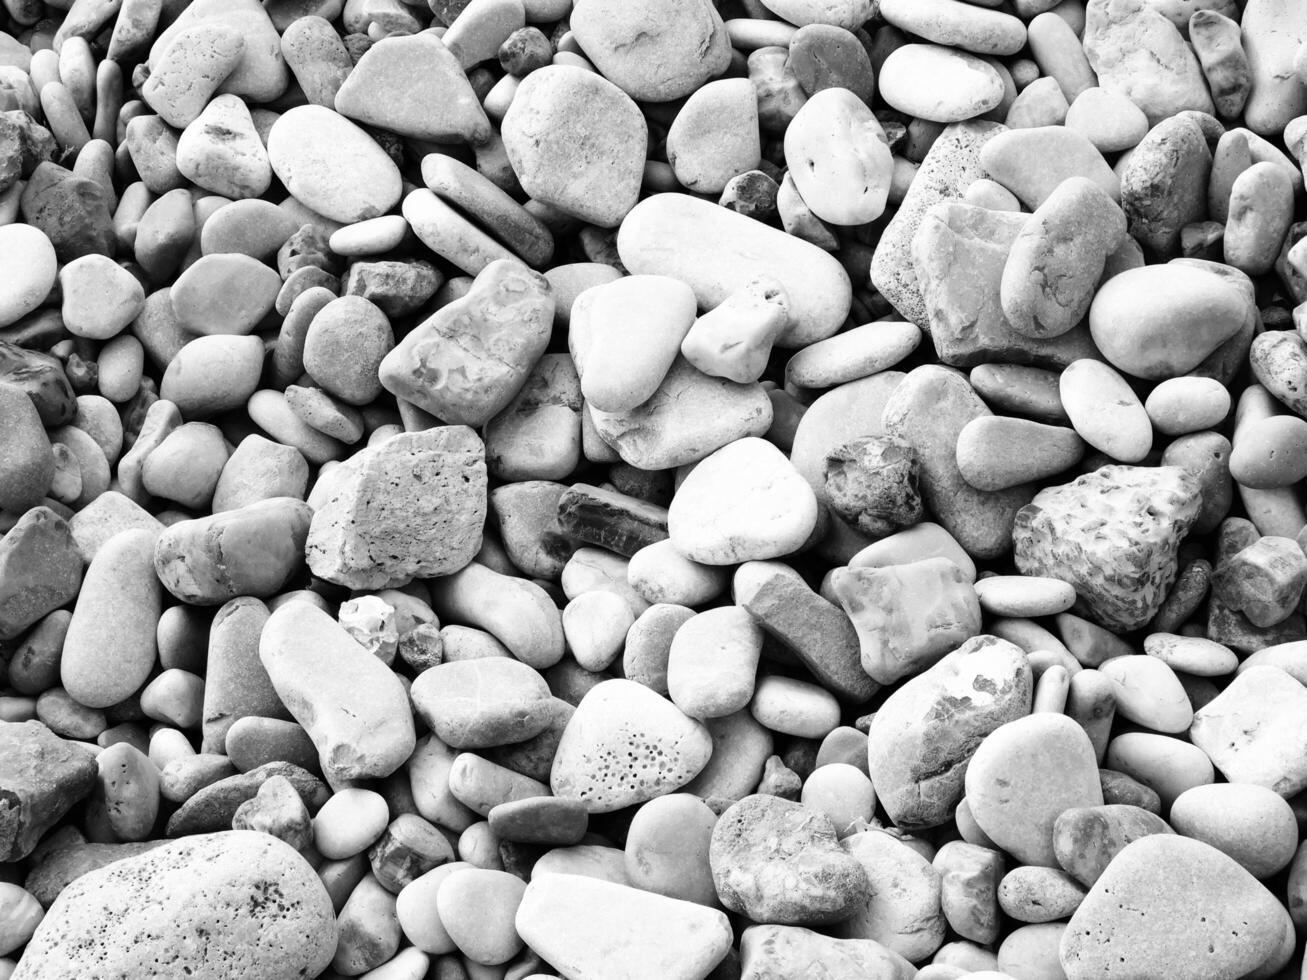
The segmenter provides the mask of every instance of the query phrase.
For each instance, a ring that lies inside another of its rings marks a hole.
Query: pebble
[[[536,671],[521,662],[506,658],[485,658],[434,666],[423,672],[413,683],[410,693],[415,709],[445,744],[455,749],[474,749],[524,741],[539,734],[548,723],[551,711],[548,686]]]
[[[1203,750],[1225,777],[1233,782],[1252,783],[1269,788],[1284,796],[1290,796],[1307,783],[1307,766],[1301,765],[1300,736],[1291,719],[1300,708],[1302,688],[1288,673],[1273,665],[1259,665],[1242,672],[1215,698],[1196,712],[1189,734],[1194,745]],[[1247,719],[1257,718],[1258,725],[1250,727]]]
[[[894,50],[884,62],[879,79],[880,96],[893,108],[919,118],[938,123],[953,123],[982,116],[999,105],[1004,96],[1004,81],[996,69],[978,57],[945,46],[926,44],[906,44]]]
[[[871,939],[909,961],[922,961],[934,954],[944,939],[947,923],[942,906],[942,876],[925,856],[897,837],[878,830],[870,830],[848,836],[840,845],[866,874],[869,887],[853,916],[836,929],[848,938]]]
[[[56,282],[57,262],[55,250],[49,238],[40,228],[30,224],[11,223],[0,226],[0,259],[7,270],[6,285],[0,296],[0,326],[8,326],[17,322],[40,306]]]
[[[1266,788],[1247,784],[1224,783],[1193,787],[1177,797],[1170,810],[1169,821],[1177,833],[1211,845],[1235,860],[1256,878],[1265,879],[1287,867],[1297,849],[1299,833],[1292,809],[1282,796]]]
[[[1101,805],[1102,793],[1093,749],[1082,727],[1060,714],[1043,713],[1006,723],[985,737],[966,770],[965,789],[972,815],[985,834],[1024,864],[1055,867],[1054,824],[1060,814],[1072,807]]]
[[[1015,194],[1026,207],[1038,209],[1064,181],[1075,176],[1090,180],[1113,201],[1120,200],[1120,181],[1099,152],[1084,136],[1064,126],[1047,126],[1029,129],[1016,129],[998,134],[980,149],[979,163],[992,178]],[[1032,160],[1042,160],[1048,165],[1032,166]]]
[[[1102,153],[1120,152],[1135,146],[1144,138],[1149,128],[1148,120],[1142,109],[1120,92],[1093,86],[1082,90],[1069,105],[1065,120],[1066,126],[1084,136]]]
[[[188,125],[177,140],[176,165],[178,172],[201,188],[231,199],[257,198],[269,188],[273,173],[267,152],[245,103],[234,94],[224,94],[211,101],[196,119]]]
[[[972,419],[957,436],[957,467],[967,483],[978,490],[999,491],[1053,476],[1074,466],[1084,456],[1085,442],[1076,430],[1008,416],[992,415]]]
[[[784,152],[789,174],[805,204],[819,219],[837,225],[859,225],[875,219],[884,212],[894,165],[881,126],[865,103],[847,88],[829,88],[813,94],[793,118],[785,133]]]
[[[55,475],[56,466],[50,443],[38,411],[27,394],[16,385],[0,381],[0,408],[8,422],[0,438],[0,460],[3,464],[3,476],[0,480],[0,506],[5,510],[20,513],[38,504],[50,489]]]

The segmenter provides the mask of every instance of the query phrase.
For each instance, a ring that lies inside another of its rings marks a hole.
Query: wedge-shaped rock
[[[333,483],[333,495],[313,515],[305,545],[311,570],[321,578],[356,589],[375,588],[454,573],[469,563],[481,546],[486,513],[487,482],[484,444],[474,431],[464,426],[444,426],[398,435],[359,452],[341,466],[347,473]]]
[[[916,975],[916,969],[910,962],[877,941],[865,939],[838,939],[802,927],[778,925],[756,925],[745,929],[741,941],[741,980],[784,980],[809,975],[815,963],[831,978],[875,977],[879,980],[909,980]]]
[[[0,798],[5,802],[0,809],[0,860],[8,862],[20,861],[30,854],[47,830],[76,803],[88,795],[96,783],[97,769],[93,753],[57,736],[43,723],[34,720],[25,722],[0,722]]]
[[[1109,464],[1070,483],[1045,489],[1017,513],[1012,536],[1017,567],[1026,575],[1055,577],[1072,584],[1098,622],[1113,630],[1128,631],[1143,627],[1159,610],[1177,573],[1178,546],[1198,516],[1201,490],[1191,474],[1177,467],[1136,467]]]
[[[372,45],[357,62],[335,96],[335,110],[341,114],[364,124],[389,130],[400,135],[439,142],[463,141],[478,144],[485,142],[491,132],[490,124],[458,61],[438,37],[429,32],[411,35],[386,37]]]

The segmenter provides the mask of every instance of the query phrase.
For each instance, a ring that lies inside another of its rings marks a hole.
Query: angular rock
[[[35,507],[25,512],[0,541],[0,640],[14,639],[48,613],[72,601],[76,596],[82,580],[82,561],[67,522],[47,507]]]
[[[717,891],[724,906],[756,922],[786,925],[818,925],[843,921],[851,916],[868,897],[867,873],[856,859],[841,849],[829,818],[799,804],[768,795],[750,795],[723,811],[714,828],[710,846],[710,862]]]
[[[908,443],[891,437],[868,436],[840,445],[826,454],[824,472],[824,485],[828,504],[842,518],[870,537],[877,538],[914,525],[922,519],[923,511],[918,488],[919,469],[916,453]]]
[[[25,222],[43,231],[53,245],[60,264],[88,254],[115,255],[117,245],[112,222],[112,203],[108,192],[96,182],[50,162],[41,162],[31,175],[20,198],[20,211]]]
[[[744,930],[741,939],[741,980],[784,980],[809,974],[816,963],[831,977],[875,977],[879,980],[910,980],[917,972],[911,963],[882,944],[871,939],[838,939],[802,927],[781,925],[753,925]]]
[[[245,772],[222,777],[203,786],[187,797],[169,819],[166,830],[169,837],[180,837],[213,832],[229,828],[236,813],[242,804],[255,797],[264,783],[273,778],[284,778],[292,785],[309,811],[314,814],[331,797],[331,792],[322,781],[302,768],[289,762],[272,761]],[[215,755],[214,760],[223,758]]]
[[[309,567],[321,578],[356,589],[373,589],[405,584],[413,579],[447,575],[468,565],[481,546],[486,504],[485,448],[477,434],[466,426],[450,425],[397,435],[355,454],[333,475],[332,494],[313,514],[305,545]]]
[[[203,974],[220,965],[225,975],[255,977],[317,976],[332,959],[337,933],[330,897],[310,864],[289,846],[265,833],[229,831],[173,842],[84,875],[62,891],[36,931],[14,976],[31,980],[100,974],[138,977]]]
[[[1251,783],[1267,787],[1289,799],[1307,786],[1307,733],[1300,722],[1307,707],[1307,690],[1290,674],[1278,667],[1267,664],[1250,667],[1240,672],[1223,691],[1196,712],[1189,733],[1191,742],[1208,754],[1213,763],[1230,782]]]
[[[71,807],[90,793],[96,782],[97,767],[92,753],[57,736],[41,721],[0,722],[0,802],[0,860],[7,862],[20,861],[32,852],[48,829],[62,818]]]
[[[384,388],[450,424],[480,427],[505,408],[521,387],[549,341],[555,305],[547,280],[514,260],[498,260],[487,265],[464,296],[445,306],[410,332],[382,361],[379,375]]]
[[[491,657],[459,662],[442,663],[422,672],[413,683],[409,693],[415,710],[444,743],[455,749],[478,749],[525,741],[539,734],[551,723],[554,709],[549,689],[541,675],[525,664],[510,658]]]
[[[864,870],[869,886],[854,915],[836,927],[838,933],[849,938],[875,940],[909,961],[924,961],[933,955],[945,939],[947,924],[942,907],[942,877],[925,856],[895,835],[875,829],[851,835],[841,842],[841,846]]]
[[[1016,565],[1024,574],[1057,578],[1071,583],[1098,622],[1114,630],[1127,631],[1142,627],[1158,612],[1176,575],[1178,546],[1198,515],[1198,485],[1187,472],[1176,467],[1147,468],[1107,465],[1066,485],[1045,489],[1017,513],[1012,535]]]
[[[879,799],[895,825],[909,831],[937,826],[947,821],[964,795],[964,775],[974,752],[992,731],[1029,713],[1033,688],[1032,674],[1024,651],[1009,642],[988,635],[972,638],[930,668],[897,688],[873,716],[867,739],[868,768]]]

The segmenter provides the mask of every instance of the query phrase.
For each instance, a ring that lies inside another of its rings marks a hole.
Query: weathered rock
[[[726,907],[757,922],[793,925],[834,923],[848,918],[867,897],[867,875],[858,861],[840,849],[834,827],[826,816],[775,796],[753,795],[738,801],[721,814],[711,836],[710,861],[717,892]]]
[[[1173,832],[1167,823],[1158,815],[1135,805],[1119,803],[1108,803],[1104,805],[1068,808],[1056,820],[1053,827],[1053,846],[1058,865],[1087,888],[1093,886],[1119,852],[1132,842],[1146,836]]]
[[[1148,468],[1108,465],[1062,486],[1045,489],[1017,514],[1013,531],[1016,566],[1025,574],[1058,578],[1071,583],[1102,626],[1127,631],[1144,626],[1159,610],[1175,577],[1179,543],[1197,518],[1199,503],[1198,485],[1187,472],[1175,467]]]
[[[919,469],[916,453],[908,443],[891,437],[867,436],[841,445],[827,453],[824,471],[824,484],[829,505],[841,517],[872,538],[881,537],[919,522],[924,514],[918,488]]]
[[[950,817],[963,795],[965,771],[976,749],[990,732],[1029,713],[1034,683],[1024,650],[994,636],[978,636],[964,643],[932,667],[898,687],[873,716],[867,739],[868,768],[879,799],[896,826],[911,831],[940,825]]]
[[[330,897],[310,865],[289,846],[264,833],[229,831],[167,844],[84,875],[62,891],[34,935],[14,976],[35,980],[97,973],[148,978],[206,972],[219,964],[226,975],[275,978],[318,975],[330,961],[336,945],[336,929]]]
[[[926,856],[895,835],[876,828],[846,837],[840,845],[865,872],[869,885],[853,916],[835,927],[838,933],[849,938],[875,940],[906,959],[916,962],[927,960],[939,948],[946,934],[947,924],[941,905],[941,876]]]
[[[1223,691],[1196,712],[1189,734],[1193,744],[1203,750],[1228,780],[1265,786],[1288,798],[1307,786],[1307,735],[1301,724],[1302,712],[1307,709],[1307,690],[1287,672],[1278,667],[1267,664],[1250,667],[1240,672]]]
[[[885,980],[909,980],[917,973],[911,963],[882,944],[870,939],[838,939],[802,927],[781,925],[754,925],[745,930],[741,939],[741,980],[783,980],[807,974],[816,963],[832,977],[876,977]]]
[[[316,812],[331,796],[331,792],[322,781],[301,767],[283,760],[266,763],[247,772],[221,776],[206,783],[187,797],[169,819],[166,830],[169,837],[180,837],[213,832],[229,828],[237,811],[242,804],[255,797],[263,784],[274,777],[284,778],[292,785],[310,812]],[[230,771],[230,762],[220,769],[223,756],[197,756],[196,759],[206,759],[211,771]],[[162,779],[166,787],[167,775]]]
[[[40,721],[0,722],[0,823],[0,858],[7,862],[20,861],[31,853],[47,830],[75,804],[89,794],[96,782],[97,768],[93,754],[56,736]]]
[[[333,494],[313,514],[305,545],[309,567],[321,578],[357,589],[381,588],[405,584],[415,577],[434,577],[458,571],[471,561],[481,546],[486,513],[485,448],[479,437],[467,426],[453,425],[400,434],[353,455],[332,478]]]
[[[26,512],[0,540],[0,640],[14,639],[48,613],[75,599],[82,580],[82,562],[67,522],[47,507],[35,507]]]

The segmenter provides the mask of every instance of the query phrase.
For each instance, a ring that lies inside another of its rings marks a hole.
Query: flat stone
[[[1307,762],[1304,755],[1304,734],[1298,720],[1307,704],[1307,690],[1287,672],[1278,667],[1267,664],[1243,669],[1218,696],[1196,711],[1189,734],[1192,743],[1208,754],[1215,766],[1232,782],[1251,783],[1269,788],[1288,799],[1307,785]]]
[[[731,949],[732,933],[727,917],[719,910],[637,889],[625,884],[572,873],[539,873],[539,867],[525,890],[515,918],[516,931],[528,945],[562,972],[575,980],[607,980],[616,970],[632,980],[696,980],[709,974]]]
[[[1107,465],[1066,485],[1045,489],[1017,514],[1013,531],[1015,561],[1024,574],[1059,578],[1072,583],[1096,620],[1112,629],[1127,631],[1144,626],[1159,610],[1177,573],[1176,557],[1179,543],[1197,517],[1199,500],[1195,480],[1177,467],[1148,468]]]
[[[712,751],[712,740],[706,728],[685,715],[668,700],[632,680],[605,680],[587,692],[566,726],[551,768],[550,784],[556,796],[583,800],[590,813],[605,813],[645,801],[682,787],[704,768]]]
[[[473,660],[440,664],[422,672],[409,689],[414,708],[443,742],[454,749],[477,749],[524,741],[537,735],[550,723],[553,710],[548,686],[537,672],[521,662],[508,658],[483,658]]]
[[[731,48],[722,19],[708,0],[660,0],[638,5],[625,4],[619,0],[585,0],[576,4],[568,21],[579,45],[598,71],[636,101],[665,102],[687,96],[727,70]]]
[[[1092,888],[1069,923],[1060,944],[1060,959],[1069,980],[1089,980],[1119,973],[1124,976],[1178,975],[1239,977],[1253,971],[1271,955],[1284,936],[1285,913],[1277,898],[1230,858],[1205,843],[1174,835],[1150,836],[1126,846]]]
[[[1023,863],[1052,867],[1057,865],[1054,846],[1054,823],[1060,814],[1071,807],[1102,805],[1102,793],[1094,750],[1083,728],[1064,714],[1042,713],[1007,723],[988,735],[973,756],[965,777],[966,797],[975,821],[988,837]]]
[[[491,136],[490,124],[458,61],[441,39],[429,32],[409,35],[392,35],[375,42],[354,65],[335,95],[334,106],[337,113],[364,124],[418,139],[444,143],[461,142],[481,144]]]
[[[518,88],[501,127],[506,154],[523,188],[531,197],[601,227],[616,227],[636,203],[642,178],[647,126],[635,103],[615,85],[593,72],[567,65],[551,65],[531,73]]]
[[[323,106],[307,105],[294,107],[278,117],[268,134],[268,156],[273,170],[292,195],[310,209],[332,220],[348,223],[384,215],[398,203],[402,189],[398,168],[368,134],[343,116]]]
[[[782,347],[802,347],[835,334],[841,327],[849,311],[851,289],[848,274],[834,257],[808,242],[758,221],[687,194],[663,193],[650,196],[631,209],[619,228],[617,247],[622,262],[632,274],[664,275],[683,281],[693,289],[701,309],[712,310],[764,274],[780,283],[788,298],[790,321],[776,342]]]
[[[772,423],[772,406],[764,389],[756,383],[741,384],[703,374],[682,357],[677,357],[653,397],[636,408],[625,412],[603,412],[592,408],[590,412],[600,439],[617,450],[622,460],[643,470],[669,469],[701,460],[722,447],[743,438],[763,435]]]
[[[899,565],[835,569],[829,583],[859,635],[863,670],[875,681],[887,685],[919,672],[981,632],[981,610],[975,591],[961,569],[948,558],[934,557]]]
[[[925,671],[896,688],[873,716],[867,739],[867,765],[881,803],[895,825],[909,831],[937,826],[947,821],[963,797],[965,770],[979,744],[994,730],[1029,713],[1034,681],[1024,651],[1009,642],[988,635],[971,638]]]
[[[87,796],[96,784],[97,768],[93,754],[57,736],[41,721],[0,722],[0,793],[6,801],[0,811],[0,854],[6,862],[21,861],[33,851],[47,831],[75,804]]]
[[[317,745],[324,773],[336,780],[386,776],[395,771],[414,752],[415,736],[407,692],[398,679],[381,661],[364,649],[326,614],[307,602],[291,602],[278,608],[265,626],[260,641],[260,658],[280,699]]]
[[[317,975],[332,960],[337,932],[330,898],[311,865],[286,844],[265,833],[246,831],[228,831],[174,842],[116,862],[78,878],[60,893],[27,947],[15,976],[36,980],[107,970],[130,976],[157,976],[163,970],[202,972],[216,962],[239,975],[277,977]]]
[[[868,895],[867,875],[859,861],[840,848],[833,825],[826,816],[776,796],[750,795],[723,811],[713,830],[709,857],[717,893],[725,907],[756,922],[789,925],[818,925],[843,921],[851,916]]]
[[[1083,43],[1086,56],[1103,89],[1125,95],[1145,112],[1151,126],[1184,110],[1212,113],[1214,108],[1198,59],[1176,26],[1150,4],[1140,0],[1097,0],[1088,6]]]
[[[82,560],[67,522],[47,507],[34,507],[23,514],[14,525],[0,540],[0,640],[14,640],[46,614],[67,604],[76,598],[82,579]]]
[[[409,332],[381,362],[379,376],[383,387],[450,424],[481,426],[505,408],[523,384],[548,344],[555,308],[547,280],[514,260],[497,260],[484,267],[465,296],[447,305]]]
[[[798,926],[776,925],[754,925],[745,929],[740,940],[741,974],[743,980],[780,980],[801,975],[817,963],[837,977],[877,977],[886,980],[908,980],[917,974],[911,963],[882,944],[870,939],[838,939]]]

